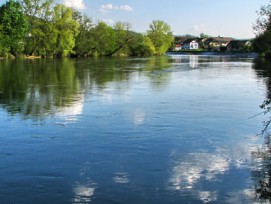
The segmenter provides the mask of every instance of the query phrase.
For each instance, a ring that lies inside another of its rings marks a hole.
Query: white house
[[[189,39],[183,42],[183,44],[182,49],[187,50],[199,49],[199,45],[197,41],[194,39]]]

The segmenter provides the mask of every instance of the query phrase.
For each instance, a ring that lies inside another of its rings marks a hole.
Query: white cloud
[[[114,20],[110,19],[103,19],[100,21],[102,21],[108,25],[113,26],[115,22]],[[112,100],[111,99],[111,101],[112,101]]]
[[[115,5],[108,3],[110,4],[101,5],[100,10],[102,12],[108,12],[114,10],[130,11],[133,11],[133,8],[131,6],[127,5],[113,6]]]
[[[85,9],[85,3],[84,5],[83,0],[64,0],[63,4],[68,7],[72,7],[76,9]]]
[[[108,10],[113,10],[114,8],[115,7],[111,4],[105,4],[107,5],[103,5],[102,4],[101,9]]]
[[[120,10],[129,11],[133,11],[133,8],[130,6],[128,5],[124,5],[119,7]]]

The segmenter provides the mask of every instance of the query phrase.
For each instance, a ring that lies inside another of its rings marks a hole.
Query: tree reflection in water
[[[262,79],[266,82],[267,90],[267,98],[260,107],[263,109],[262,114],[266,114],[267,118],[263,123],[263,128],[260,135],[262,136],[264,141],[261,147],[256,152],[252,152],[253,168],[252,173],[252,177],[254,181],[255,188],[256,194],[256,202],[271,202],[271,134],[269,131],[271,120],[270,114],[271,108],[271,62],[266,61],[262,60],[256,60],[254,68],[259,78]]]
[[[79,113],[83,108],[84,99],[86,94],[90,93],[94,90],[101,93],[109,86],[108,84],[120,82],[126,84],[122,88],[126,90],[134,73],[140,74],[144,74],[148,77],[155,88],[159,89],[161,84],[166,85],[168,81],[168,76],[164,73],[160,79],[155,75],[147,74],[151,72],[154,73],[169,67],[171,62],[169,57],[165,56],[160,57],[142,58],[112,58],[80,59],[76,60],[70,59],[61,59],[63,60],[51,59],[21,60],[7,61],[0,61],[0,107],[7,111],[11,115],[19,114],[24,119],[30,119],[36,121],[41,121],[49,117],[53,117],[57,114],[61,115],[74,112]],[[118,91],[126,91],[119,88]]]

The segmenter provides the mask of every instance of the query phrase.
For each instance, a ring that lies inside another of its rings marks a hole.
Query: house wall
[[[194,49],[198,49],[199,48],[199,44],[195,41],[193,41],[189,43],[183,45],[183,49],[190,50]]]
[[[190,44],[190,49],[198,49],[199,47],[198,43],[194,41],[193,40]]]

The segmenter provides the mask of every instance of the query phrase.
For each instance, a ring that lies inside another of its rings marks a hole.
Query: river
[[[0,61],[0,203],[51,203],[137,204],[214,203],[250,203],[270,200],[270,196],[263,197],[257,186],[262,173],[267,171],[263,166],[259,154],[263,145],[263,137],[256,134],[263,129],[263,122],[268,115],[255,115],[263,111],[259,107],[268,96],[271,82],[269,66],[249,58],[238,58],[230,56],[188,56],[175,55],[146,58],[108,58],[86,59],[64,59],[60,60],[46,59]]]

